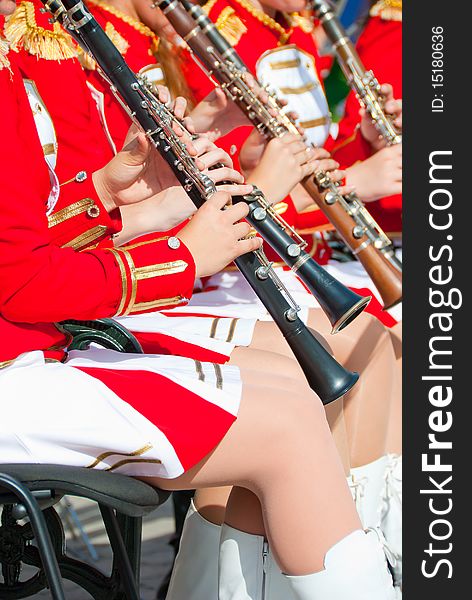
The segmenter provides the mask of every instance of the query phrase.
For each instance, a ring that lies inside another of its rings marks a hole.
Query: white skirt
[[[20,356],[12,365],[0,370],[0,456],[3,463],[33,463],[71,465],[119,472],[126,475],[171,478],[177,477],[205,457],[221,440],[236,418],[243,389],[237,367],[195,361],[180,357],[125,354],[97,348],[85,351],[72,351],[65,363],[45,361],[42,351],[31,352]]]

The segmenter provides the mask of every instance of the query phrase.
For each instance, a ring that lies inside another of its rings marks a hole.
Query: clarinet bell
[[[372,297],[370,296],[362,296],[356,293],[343,284],[327,272],[322,270],[314,261],[308,261],[299,269],[298,273],[319,303],[323,311],[326,315],[332,326],[332,334],[339,332],[352,322],[366,307],[369,303]]]
[[[325,348],[313,335],[307,327],[302,330],[298,329],[294,338],[290,335],[286,336],[287,341],[291,347],[306,377],[310,387],[319,397],[324,405],[331,403],[345,394],[355,385],[359,378],[359,374],[345,369]]]

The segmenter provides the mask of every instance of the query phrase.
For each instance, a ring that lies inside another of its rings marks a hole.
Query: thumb
[[[149,142],[143,132],[136,132],[133,138],[131,134],[131,129],[130,129],[122,149],[119,153],[124,164],[131,166],[135,166],[142,165],[147,160],[151,147]]]

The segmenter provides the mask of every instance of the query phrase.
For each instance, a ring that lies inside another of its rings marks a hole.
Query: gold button
[[[94,204],[87,209],[87,213],[89,217],[94,218],[98,217],[100,213],[100,210],[98,206]]]

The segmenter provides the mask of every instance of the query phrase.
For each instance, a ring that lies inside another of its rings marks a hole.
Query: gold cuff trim
[[[85,247],[91,242],[102,236],[107,230],[107,227],[103,225],[99,225],[94,227],[78,236],[62,246],[63,248],[70,247],[76,250],[81,249]]]
[[[188,263],[182,260],[175,261],[159,264],[150,265],[138,268],[135,269],[135,275],[137,280],[143,280],[161,276],[176,274],[185,271],[188,266]]]
[[[123,312],[128,292],[128,287],[126,271],[126,267],[122,258],[119,252],[115,249],[111,248],[107,250],[113,254],[118,264],[120,271],[122,287],[122,295],[120,303],[116,313],[114,316],[121,316],[122,312]]]
[[[131,255],[127,251],[123,249],[118,249],[125,257],[128,264],[129,269],[131,278],[131,292],[130,299],[128,305],[123,314],[123,316],[127,316],[132,310],[135,304],[137,295],[137,286],[136,269]]]
[[[144,241],[129,245],[128,244],[122,247],[123,249],[128,250],[134,249],[139,247],[161,241],[165,241],[169,239],[169,236],[165,236],[163,237],[157,238]]]
[[[85,198],[78,201],[48,216],[48,227],[51,228],[67,220],[85,212],[91,207],[95,204],[93,200],[89,198]]]
[[[159,308],[163,306],[171,306],[180,304],[186,301],[185,297],[179,296],[174,296],[174,297],[156,300],[146,302],[136,303],[131,310],[130,313],[134,313],[136,312],[155,309]]]

